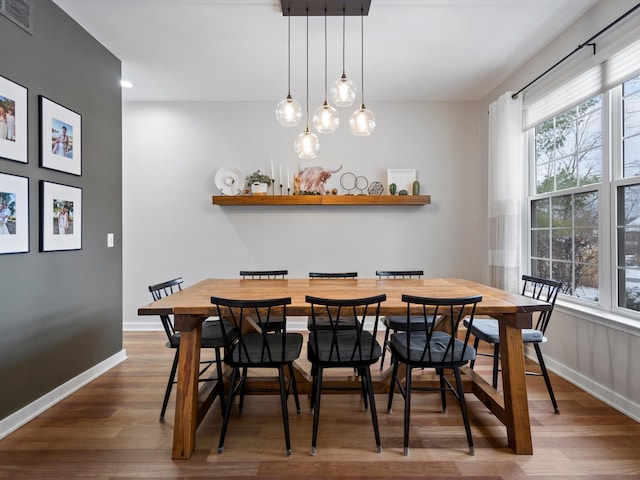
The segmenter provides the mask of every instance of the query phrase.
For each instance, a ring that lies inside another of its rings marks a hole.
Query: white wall
[[[320,136],[321,150],[318,162],[343,164],[343,170],[386,183],[386,168],[416,168],[423,192],[432,196],[432,205],[419,207],[375,206],[340,206],[222,207],[211,204],[211,195],[219,193],[214,182],[215,171],[229,164],[249,173],[258,168],[269,172],[269,158],[293,171],[299,163],[291,144],[303,127],[289,129],[276,124],[273,105],[268,103],[130,103],[123,105],[123,320],[125,329],[159,328],[158,318],[137,316],[137,308],[152,300],[146,286],[182,275],[187,285],[208,277],[237,277],[240,269],[288,268],[292,277],[306,277],[309,271],[358,271],[361,277],[372,277],[377,268],[395,269],[422,268],[428,275],[461,277],[479,281],[486,264],[486,216],[478,213],[484,210],[486,174],[481,161],[477,103],[371,104],[379,123],[372,137],[352,137],[345,125],[349,112],[341,112],[343,125],[333,136]]]
[[[631,322],[626,325],[620,322],[621,319],[600,310],[590,311],[574,308],[561,301],[562,305],[556,307],[548,332],[549,340],[542,348],[548,368],[640,421],[640,384],[638,372],[640,345],[640,324]],[[490,102],[494,101],[504,92],[518,90],[610,23],[634,6],[638,2],[629,0],[606,0],[598,3],[573,25],[498,87],[481,102],[482,108],[486,110]],[[636,12],[617,26],[615,31],[597,40],[598,51],[607,48],[607,41],[615,41],[616,37],[634,31],[640,39],[640,14]],[[485,116],[479,118],[482,123],[480,138],[484,145],[480,148],[483,167],[487,164],[486,141],[488,129]],[[589,51],[585,50],[574,56],[570,62],[589,61]],[[562,76],[562,65],[554,72]],[[557,394],[560,405],[562,411],[562,396]]]

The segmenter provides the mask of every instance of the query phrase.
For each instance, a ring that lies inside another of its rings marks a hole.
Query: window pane
[[[589,151],[578,153],[578,173],[579,185],[587,185],[601,182],[602,178],[602,152],[600,147]]]
[[[553,159],[555,138],[554,123],[554,119],[550,119],[536,127],[535,143],[536,149],[536,164],[547,163]]]
[[[624,129],[623,133],[624,137],[635,134],[640,133],[640,93],[626,98],[623,101],[623,109],[624,113],[623,118]]]
[[[575,275],[576,279],[575,296],[588,300],[597,301],[599,296],[598,285],[598,268],[593,265],[585,265],[577,263],[575,267],[576,271]]]
[[[572,224],[572,199],[571,195],[563,195],[565,196],[556,197],[551,199],[552,207],[552,227],[570,227]]]
[[[594,229],[576,229],[574,243],[575,249],[574,258],[576,262],[580,262],[594,264],[598,264],[598,232]]]
[[[640,175],[640,135],[624,139],[623,144],[623,154],[624,176],[628,177]]]
[[[549,258],[549,240],[550,236],[548,230],[532,230],[531,253],[532,257],[536,257]]]
[[[638,76],[628,81],[623,84],[623,93],[625,96],[640,91],[640,76]]]
[[[562,293],[570,295],[574,295],[574,287],[572,279],[572,264],[568,262],[554,262],[552,269],[552,279],[563,282],[562,289]]]
[[[598,197],[597,192],[588,192],[574,195],[574,208],[575,212],[574,225],[576,227],[593,227],[598,225]]]
[[[619,242],[622,254],[619,258],[618,263],[620,267],[640,267],[640,228],[618,228]]]
[[[577,119],[577,143],[579,150],[586,150],[594,148],[601,145],[602,139],[601,131],[602,129],[601,111],[598,107],[597,109],[590,108],[585,115]]]
[[[559,190],[575,187],[578,185],[577,168],[577,157],[573,155],[562,158],[557,161],[556,184],[556,189]]]
[[[532,265],[531,269],[532,275],[544,278],[550,278],[550,262],[546,260],[532,260]]]
[[[618,190],[618,217],[617,221],[619,226],[640,226],[640,185],[629,185],[631,186],[619,187]]]
[[[536,166],[536,193],[545,193],[552,192],[556,190],[555,185],[554,173],[553,169],[554,165],[553,163],[547,163]]]
[[[557,229],[552,231],[552,259],[557,260],[570,261],[573,256],[573,245],[571,231],[570,229]]]
[[[550,218],[549,211],[550,199],[543,199],[541,200],[536,200],[532,202],[532,228],[548,228],[550,225]]]
[[[573,110],[571,114],[566,114],[556,118],[556,125],[555,158],[562,157],[574,154],[577,150],[577,135],[576,114]]]

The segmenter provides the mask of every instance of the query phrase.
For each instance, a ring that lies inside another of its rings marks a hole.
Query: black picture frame
[[[71,110],[39,94],[40,138],[40,167],[60,171],[78,176],[82,176],[82,116],[78,113]]]
[[[1,75],[0,77],[0,158],[23,163],[28,163],[28,89],[25,87]],[[11,118],[8,118],[8,114],[11,109]]]
[[[82,250],[82,200],[83,192],[82,188],[41,180],[40,185],[40,251],[44,252],[68,250]]]
[[[29,178],[12,174],[0,173],[0,254],[23,253],[29,252]]]

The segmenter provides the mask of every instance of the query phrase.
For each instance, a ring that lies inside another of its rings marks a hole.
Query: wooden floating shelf
[[[378,196],[372,195],[309,195],[273,196],[269,195],[263,196],[228,196],[223,195],[212,197],[212,204],[224,206],[231,205],[243,206],[252,205],[359,205],[427,205],[431,203],[431,199],[430,195],[382,195]]]

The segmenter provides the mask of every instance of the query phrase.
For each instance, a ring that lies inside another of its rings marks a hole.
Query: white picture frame
[[[39,99],[40,123],[40,146],[41,150],[40,161],[41,167],[60,171],[79,176],[82,174],[82,123],[81,115],[41,95]]]
[[[82,188],[40,180],[40,252],[67,250],[80,250],[82,246]]]
[[[27,88],[12,81],[0,75],[0,106],[3,110],[0,114],[0,158],[28,164],[28,130],[27,126],[28,108],[28,92]],[[8,110],[12,110],[11,118],[7,118]]]
[[[29,252],[29,178],[10,174],[0,173],[0,254],[21,253]]]
[[[416,179],[416,169],[404,168],[406,169],[387,169],[387,192],[389,192],[389,187],[392,183],[396,183],[396,196],[402,190],[406,190],[409,196],[413,194],[413,183]]]

